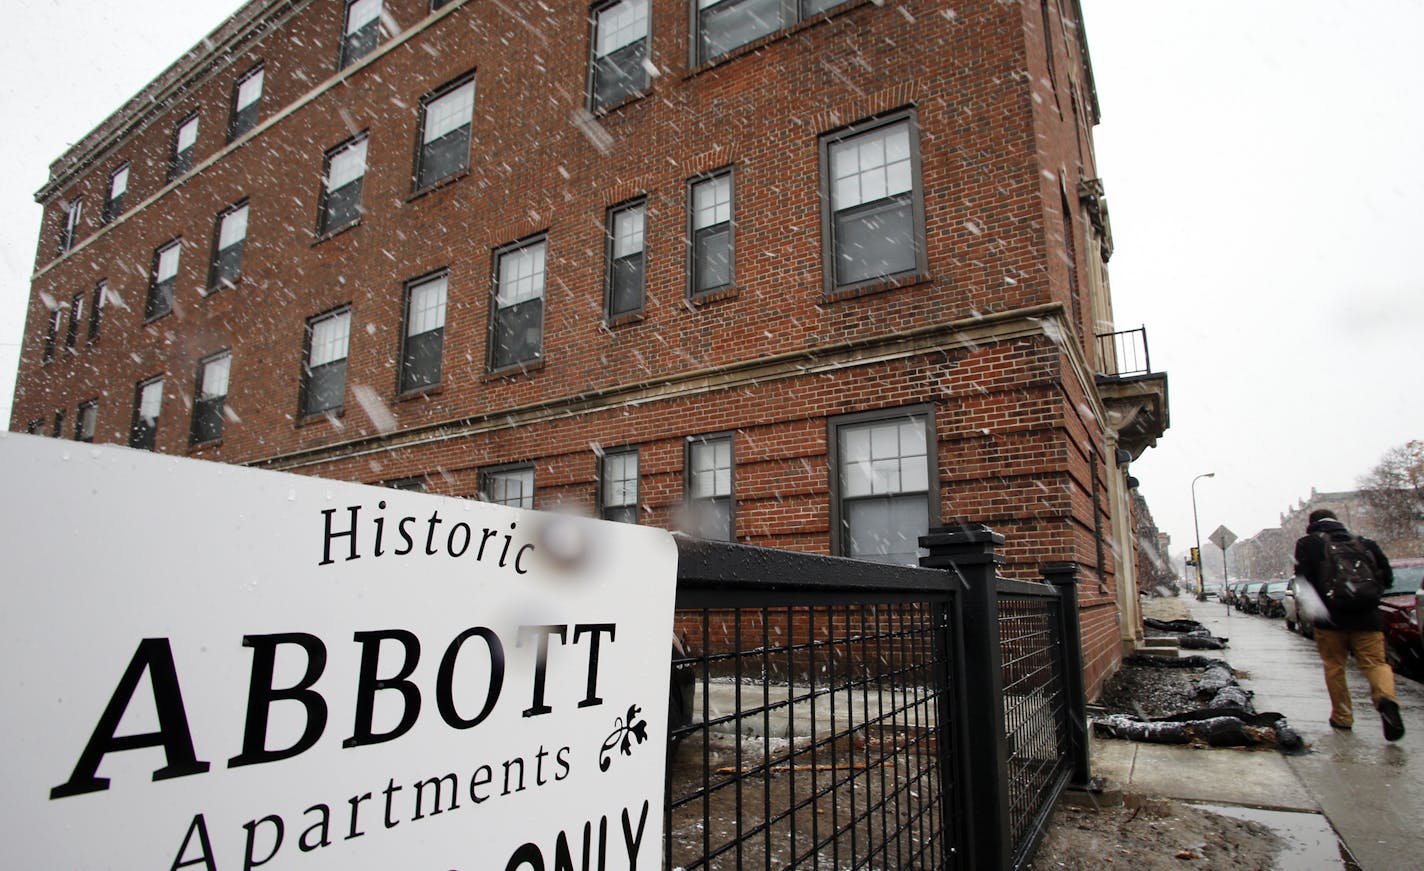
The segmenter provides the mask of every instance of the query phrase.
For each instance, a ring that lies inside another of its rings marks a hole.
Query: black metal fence
[[[1098,370],[1101,375],[1120,378],[1152,374],[1145,326],[1134,329],[1096,335],[1097,347]]]
[[[669,753],[664,855],[666,869],[819,868],[1016,868],[1030,857],[1054,803],[1068,781],[1088,779],[1073,565],[1045,568],[1046,585],[999,579],[1001,537],[982,527],[932,533],[920,542],[931,551],[924,568],[907,568],[732,545],[680,541],[677,625],[693,653],[676,661],[673,708],[680,712]]]

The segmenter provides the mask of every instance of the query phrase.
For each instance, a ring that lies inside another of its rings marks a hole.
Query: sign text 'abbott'
[[[580,867],[610,871],[654,864],[661,835],[671,620],[677,549],[664,531],[157,456],[121,448],[80,448],[42,438],[0,438],[0,473],[27,502],[0,501],[0,543],[17,561],[13,598],[0,616],[0,657],[27,664],[2,678],[12,714],[0,721],[0,740],[13,749],[0,831],[16,867],[256,869],[412,868],[422,871]],[[58,553],[66,562],[62,574],[45,570]],[[157,517],[167,526],[161,539],[151,535]]]

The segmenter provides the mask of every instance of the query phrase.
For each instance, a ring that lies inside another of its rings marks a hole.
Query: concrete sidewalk
[[[1093,775],[1106,777],[1111,786],[1130,796],[1158,796],[1183,800],[1302,812],[1321,812],[1320,807],[1292,769],[1285,756],[1273,750],[1255,750],[1231,748],[1203,749],[1177,745],[1163,745],[1093,737],[1090,749]]]
[[[1107,777],[1111,787],[1133,796],[1159,796],[1203,803],[1323,814],[1363,869],[1424,868],[1424,686],[1404,678],[1397,678],[1397,695],[1408,731],[1403,740],[1389,744],[1384,739],[1377,715],[1369,704],[1368,686],[1351,664],[1349,679],[1356,710],[1355,729],[1343,733],[1328,727],[1329,703],[1313,642],[1285,630],[1283,622],[1227,611],[1220,602],[1192,603],[1193,618],[1230,640],[1227,650],[1206,654],[1225,658],[1241,676],[1242,686],[1253,693],[1257,711],[1280,711],[1309,744],[1307,753],[1289,757],[1272,751],[1214,750],[1092,739],[1092,773]]]

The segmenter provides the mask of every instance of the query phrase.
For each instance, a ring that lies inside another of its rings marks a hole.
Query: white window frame
[[[91,399],[79,404],[76,412],[75,433],[75,440],[82,442],[92,442],[96,436],[97,428],[98,399]]]
[[[481,481],[480,496],[481,500],[493,504],[529,509],[534,509],[535,483],[535,468],[532,462],[491,468],[481,471]]]
[[[124,212],[122,204],[126,193],[131,170],[129,163],[125,162],[111,172],[102,218],[106,223],[111,222]]]
[[[831,530],[833,554],[876,561],[916,565],[920,551],[912,542],[939,523],[939,482],[933,406],[925,405],[836,416],[828,420],[829,467],[831,476]],[[905,531],[901,544],[910,543],[906,550],[854,551],[850,517],[852,502],[921,498],[925,500],[926,528]],[[864,433],[863,445],[847,445],[846,434]],[[899,554],[899,561],[884,558]],[[904,450],[907,432],[909,451]]]
[[[589,107],[592,112],[602,112],[647,93],[651,85],[651,12],[649,0],[614,0],[595,7],[592,12],[591,56],[589,70]],[[632,82],[627,90],[607,99],[599,98],[599,79],[610,67],[616,70],[619,66],[608,58],[640,42],[644,44],[636,54],[640,55],[638,69],[642,74],[641,81]]]
[[[705,537],[709,525],[704,504],[726,502],[727,526],[715,540],[735,541],[736,534],[735,455],[734,435],[728,432],[689,437],[686,439],[684,498],[691,533]]]
[[[881,285],[892,286],[901,281],[911,281],[928,273],[925,221],[918,126],[914,110],[900,110],[843,129],[821,137],[822,233],[824,289],[827,295]],[[912,261],[906,268],[842,279],[840,265],[851,260],[849,247],[844,246],[838,232],[841,217],[892,205],[901,199],[908,210]]]
[[[228,133],[228,138],[230,142],[244,135],[258,124],[258,110],[254,109],[250,122],[239,128],[239,123],[245,110],[260,104],[265,82],[265,64],[259,63],[245,73],[237,81],[234,86],[233,100]]]
[[[150,321],[170,313],[174,306],[177,290],[177,278],[181,263],[182,238],[166,243],[155,250],[153,273],[145,306],[145,320]]]
[[[493,371],[500,371],[524,365],[542,359],[545,329],[548,240],[546,235],[542,234],[499,248],[495,254],[495,270],[490,332],[490,366]],[[501,359],[497,341],[504,314],[517,305],[539,302],[539,341],[531,356],[518,358]]]
[[[357,197],[355,204],[355,216],[335,223],[330,209],[333,195],[353,185],[364,185],[364,176],[367,170],[368,136],[364,132],[326,152],[322,194],[319,233],[324,235],[357,223],[363,211],[361,203],[364,190]]]
[[[229,276],[222,275],[224,265],[223,258],[234,246],[245,245],[249,221],[250,208],[248,201],[241,201],[218,214],[215,239],[208,285],[210,290],[216,290],[225,285],[231,285],[241,274],[241,251],[236,256],[238,261],[233,270],[233,274]]]
[[[403,393],[426,389],[439,384],[443,375],[443,367],[437,368],[434,379],[424,384],[409,384],[411,371],[408,358],[411,341],[438,330],[442,331],[441,344],[441,357],[443,358],[443,332],[446,322],[448,303],[448,272],[443,271],[411,281],[406,285],[403,335],[398,377],[398,389]]]
[[[736,267],[735,180],[733,167],[726,168],[696,177],[689,182],[688,193],[689,224],[688,295],[694,299],[718,293],[736,287]],[[713,230],[724,225],[727,238],[727,280],[723,283],[704,288],[698,288],[702,278],[697,246],[704,231]]]
[[[647,216],[646,200],[640,199],[609,209],[607,233],[608,237],[605,306],[605,313],[611,319],[639,313],[646,307],[647,268],[646,231]],[[631,262],[635,257],[638,261],[638,285],[636,289],[637,304],[623,311],[614,312],[615,294],[620,265]]]
[[[192,169],[199,130],[200,115],[194,112],[176,125],[174,129],[169,169],[169,181],[175,180],[188,173]]]
[[[343,15],[343,30],[338,65],[338,69],[344,69],[358,62],[371,54],[380,43],[381,20],[385,13],[382,0],[348,0]],[[371,48],[356,56],[352,56],[354,37],[374,21],[377,29],[376,39]]]
[[[313,408],[311,388],[318,369],[348,361],[351,323],[351,307],[345,306],[308,319],[306,326],[306,348],[304,356],[300,412],[303,418],[334,412],[344,408],[344,394],[348,378],[343,374],[341,396],[341,401],[318,408]]]
[[[416,190],[424,190],[468,169],[476,93],[476,78],[472,75],[447,85],[421,101],[421,133],[414,181]],[[464,127],[464,145],[460,165],[452,167],[438,177],[422,179],[431,162],[433,154],[430,147],[434,142]]]
[[[162,409],[164,378],[160,375],[139,382],[136,388],[134,411],[128,443],[132,447],[138,447],[151,450],[156,448],[157,429]],[[140,423],[147,420],[147,427],[155,444],[146,447],[136,442]]]
[[[193,417],[190,429],[190,444],[208,443],[221,439],[224,426],[223,411],[230,384],[232,354],[229,349],[209,356],[199,362],[194,394]],[[216,411],[216,430],[206,438],[199,438],[199,427],[203,414]]]
[[[83,203],[82,198],[76,197],[63,204],[63,217],[58,250],[61,255],[73,249],[77,241],[83,210]]]
[[[617,520],[622,517],[621,522],[638,523],[640,506],[640,452],[637,446],[604,451],[599,458],[599,516],[604,519]]]

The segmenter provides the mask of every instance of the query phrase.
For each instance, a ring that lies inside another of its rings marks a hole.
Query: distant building
[[[1262,530],[1254,536],[1237,542],[1228,552],[1234,566],[1239,565],[1244,577],[1264,579],[1290,577],[1293,571],[1294,542],[1305,533],[1310,513],[1318,509],[1330,509],[1354,533],[1375,539],[1389,556],[1397,558],[1424,556],[1424,531],[1417,528],[1411,533],[1390,532],[1397,525],[1384,522],[1371,504],[1369,491],[1320,492],[1312,488],[1309,496],[1281,514],[1279,527]]]
[[[1137,572],[1140,587],[1145,593],[1154,587],[1161,590],[1175,588],[1180,579],[1170,557],[1170,537],[1158,529],[1146,500],[1138,491],[1132,490],[1132,497],[1135,537],[1137,548]]]
[[[1006,572],[1030,578],[1045,559],[1079,563],[1087,679],[1092,692],[1132,642],[1137,585],[1126,465],[1159,438],[1168,423],[1166,376],[1147,365],[1145,330],[1116,330],[1106,269],[1113,242],[1091,134],[1099,112],[1079,4],[812,2],[769,4],[737,0],[498,3],[481,0],[253,0],[55,162],[37,200],[45,206],[11,428],[214,460],[688,529],[708,537],[894,562],[915,562],[920,533],[959,520],[985,523],[1008,536]]]

